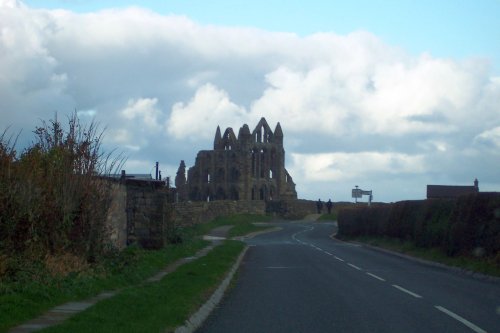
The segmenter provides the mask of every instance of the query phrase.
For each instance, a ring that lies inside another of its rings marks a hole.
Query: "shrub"
[[[440,247],[450,256],[462,255],[469,256],[485,256],[498,261],[500,249],[500,193],[477,193],[453,199],[449,199],[413,201],[404,201],[391,204],[368,207],[360,206],[341,210],[338,216],[339,236],[351,237],[366,236],[384,236],[406,241],[410,241],[419,247],[427,248]]]
[[[114,172],[120,168],[122,160],[120,156],[113,158],[112,153],[104,153],[101,147],[103,131],[99,131],[97,123],[93,122],[86,126],[80,123],[76,113],[68,118],[66,130],[57,119],[44,122],[34,132],[36,140],[18,156],[14,148],[16,142],[4,132],[0,137],[0,254],[22,254],[29,258],[38,259],[66,253],[72,253],[91,261],[104,250],[106,237],[106,215],[110,200],[110,184],[99,177]]]

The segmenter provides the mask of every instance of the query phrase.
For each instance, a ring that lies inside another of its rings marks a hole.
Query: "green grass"
[[[242,224],[236,225],[232,228],[229,230],[228,235],[230,237],[234,237],[247,235],[251,233],[267,230],[272,228],[274,227],[266,226],[258,226],[248,223],[250,224]]]
[[[44,330],[43,332],[153,332],[173,331],[177,326],[182,325],[191,314],[202,305],[224,277],[244,247],[243,243],[235,241],[225,241],[223,245],[217,247],[206,256],[195,261],[184,265],[158,282],[135,287],[128,288],[115,297],[100,302],[89,309],[72,317],[61,325]]]
[[[234,226],[229,232],[228,236],[231,237],[244,235],[250,232],[261,230],[261,228],[253,225],[254,222],[268,222],[272,220],[272,216],[249,214],[238,214],[233,216],[223,217],[219,217],[207,223],[197,225],[180,231],[184,238],[185,237],[192,238],[190,237],[206,234],[214,228],[226,225],[232,225]],[[236,231],[230,231],[234,229]]]
[[[209,243],[198,239],[198,236],[208,233],[213,228],[224,225],[235,225],[229,233],[229,237],[240,236],[263,228],[255,226],[251,222],[264,222],[272,220],[270,216],[243,214],[229,217],[221,217],[210,222],[181,230],[183,243],[168,246],[160,250],[144,250],[134,246],[128,248],[121,252],[105,258],[85,271],[78,273],[72,273],[65,277],[52,277],[44,268],[42,263],[23,261],[20,257],[16,275],[8,279],[4,277],[0,280],[0,332],[5,332],[10,328],[42,314],[55,306],[71,301],[86,299],[106,290],[112,290],[136,285],[176,260],[183,257],[191,256]]]
[[[451,266],[458,267],[464,269],[489,275],[500,277],[500,267],[494,258],[478,258],[470,256],[462,256],[452,257],[448,256],[439,248],[423,248],[415,246],[413,242],[384,237],[376,237],[366,236],[364,237],[351,238],[350,240],[354,240],[371,245],[376,246],[409,255],[427,260],[436,262]]]
[[[335,221],[337,220],[337,216],[336,212],[334,212],[330,214],[323,214],[319,217],[317,221]]]
[[[45,312],[55,306],[69,301],[80,300],[93,296],[105,290],[112,290],[138,284],[172,262],[180,258],[192,255],[209,243],[195,239],[178,245],[170,245],[161,250],[147,251],[135,247],[131,247],[112,257],[105,258],[101,263],[84,272],[71,274],[64,278],[56,278],[44,271],[40,264],[29,267],[24,267],[25,271],[21,271],[10,281],[0,280],[0,332],[5,332],[10,328]]]

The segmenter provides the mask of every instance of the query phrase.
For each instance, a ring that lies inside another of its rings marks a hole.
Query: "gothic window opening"
[[[260,200],[266,200],[267,189],[265,185],[263,185],[260,190],[259,192],[260,196]]]
[[[219,200],[224,200],[226,199],[226,195],[223,189],[224,188],[219,187],[217,190],[216,199]]]
[[[239,200],[239,195],[238,191],[234,186],[231,190],[231,192],[230,199],[233,200]]]
[[[239,178],[239,172],[236,168],[232,168],[231,173],[231,181],[233,182],[237,182]]]
[[[225,178],[225,172],[223,168],[221,168],[218,170],[218,174],[217,177],[219,182],[224,182]]]
[[[260,178],[265,178],[265,152],[262,148],[260,151]]]
[[[252,176],[255,177],[256,177],[257,171],[256,172],[257,166],[256,155],[255,150],[252,150]]]

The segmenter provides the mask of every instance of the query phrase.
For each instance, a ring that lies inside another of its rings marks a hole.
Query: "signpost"
[[[372,190],[366,191],[358,188],[357,184],[355,187],[355,189],[352,189],[352,196],[355,200],[356,204],[358,198],[362,198],[363,195],[367,195],[369,196],[368,205],[369,207],[371,204],[371,202],[373,198]]]

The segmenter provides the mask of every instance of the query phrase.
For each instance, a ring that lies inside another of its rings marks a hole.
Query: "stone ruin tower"
[[[251,132],[245,123],[239,130],[237,138],[232,128],[227,128],[222,135],[219,125],[216,131],[213,150],[206,150],[198,152],[194,166],[188,169],[186,180],[185,163],[181,161],[175,180],[179,201],[246,200],[256,200],[275,201],[289,199],[297,199],[294,181],[285,168],[285,153],[283,145],[283,134],[279,121],[273,133],[265,118],[261,118],[255,129]]]

